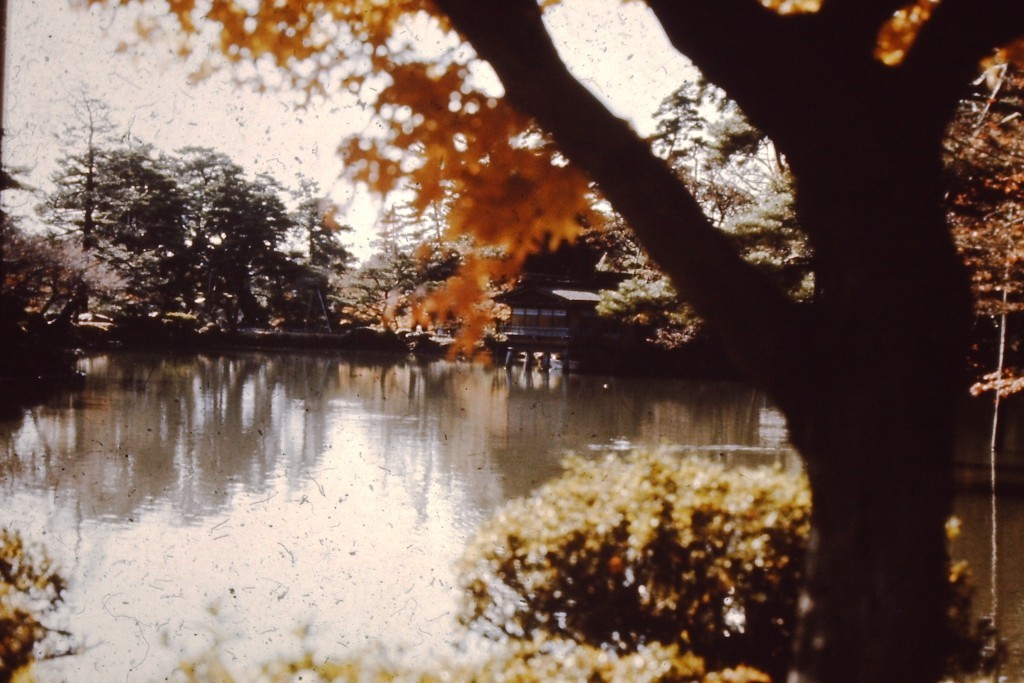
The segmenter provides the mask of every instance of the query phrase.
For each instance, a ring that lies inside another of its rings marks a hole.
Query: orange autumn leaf
[[[881,28],[878,34],[875,51],[875,58],[888,66],[897,66],[903,62],[909,52],[921,29],[931,17],[934,10],[939,4],[940,0],[916,0],[897,11]]]

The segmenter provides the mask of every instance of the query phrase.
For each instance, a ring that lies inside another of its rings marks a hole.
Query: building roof
[[[560,288],[542,288],[555,296],[569,301],[580,302],[599,302],[601,297],[598,292],[588,290],[584,290]]]
[[[567,286],[543,286],[532,284],[521,284],[512,290],[495,297],[496,301],[509,305],[550,305],[572,307],[589,306],[596,305],[600,300],[600,295],[596,290],[574,288]]]

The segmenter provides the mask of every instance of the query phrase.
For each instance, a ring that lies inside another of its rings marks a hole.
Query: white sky
[[[71,107],[84,94],[109,103],[118,129],[168,152],[184,146],[208,146],[222,151],[251,172],[266,172],[290,187],[297,171],[315,180],[349,211],[340,217],[358,229],[351,242],[358,255],[365,255],[375,234],[376,207],[366,194],[338,181],[342,163],[334,151],[344,135],[367,129],[368,114],[344,93],[336,93],[309,109],[297,110],[292,104],[299,96],[289,93],[258,94],[234,89],[227,74],[215,75],[195,85],[187,79],[191,68],[176,58],[168,45],[154,42],[135,55],[117,52],[117,43],[132,31],[133,17],[108,11],[73,9],[68,0],[9,0],[7,73],[4,97],[4,164],[32,168],[28,181],[34,186],[46,190],[60,152],[57,135],[72,120]],[[644,5],[613,0],[568,0],[548,17],[552,32],[571,68],[586,85],[606,99],[618,114],[630,119],[642,132],[651,132],[651,116],[662,99],[689,76],[688,63],[670,48],[661,30]],[[35,200],[24,199],[10,210],[25,212]]]

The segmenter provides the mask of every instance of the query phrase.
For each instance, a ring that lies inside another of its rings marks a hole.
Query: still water
[[[682,445],[719,456],[799,465],[787,448],[784,421],[758,392],[730,383],[544,375],[537,371],[365,356],[248,353],[216,356],[100,355],[82,360],[87,385],[0,425],[0,522],[43,544],[72,580],[66,626],[81,637],[83,652],[43,666],[46,681],[164,681],[182,657],[194,657],[217,644],[228,664],[240,665],[311,647],[322,656],[343,657],[365,649],[383,650],[391,657],[421,665],[433,658],[469,655],[483,647],[459,629],[454,616],[459,598],[454,565],[473,529],[507,499],[525,495],[557,473],[565,451],[584,453],[636,446]],[[961,499],[966,531],[963,550],[978,567],[982,599],[988,600],[991,520],[985,496]],[[1021,553],[1010,550],[997,568],[995,598],[1002,612],[1023,611]],[[1024,510],[1011,502],[1001,507],[998,531],[1011,549],[1023,535]]]

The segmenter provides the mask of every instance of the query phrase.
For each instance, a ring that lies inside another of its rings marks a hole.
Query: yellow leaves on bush
[[[43,620],[54,614],[63,600],[66,581],[55,569],[53,561],[44,553],[25,544],[19,533],[0,527],[0,680],[9,680],[30,665],[39,656],[51,656],[53,652],[53,639],[62,633],[48,627]]]
[[[811,498],[806,476],[772,467],[731,466],[703,457],[666,452],[613,454],[602,460],[579,457],[567,459],[565,475],[538,488],[531,497],[510,502],[477,532],[463,556],[459,582],[465,593],[459,619],[488,636],[529,642],[541,638],[569,640],[623,654],[654,646],[680,649],[704,658],[707,668],[720,671],[703,677],[703,682],[748,681],[783,680],[790,656],[799,587],[810,534]],[[955,647],[947,663],[950,673],[976,671],[984,634],[971,619],[969,571],[958,562],[949,566],[948,629]]]
[[[184,680],[194,683],[276,683],[299,680],[317,683],[372,681],[395,683],[548,683],[552,681],[585,681],[591,683],[764,683],[767,679],[746,667],[720,672],[706,673],[704,662],[698,657],[673,646],[652,645],[634,653],[619,653],[569,641],[541,639],[533,641],[510,643],[490,649],[485,657],[469,662],[431,663],[431,669],[397,666],[381,655],[365,652],[340,658],[324,656],[308,651],[295,658],[282,658],[239,673],[227,666],[221,648],[213,649],[196,660],[183,662],[178,669]]]
[[[731,668],[718,672],[713,672],[709,674],[703,679],[702,683],[772,683],[772,679],[764,673],[746,666],[741,665],[735,668]]]
[[[485,632],[527,639],[542,633],[626,652],[643,645],[659,644],[691,650],[715,669],[744,663],[768,670],[784,669],[795,619],[796,599],[809,530],[810,496],[804,477],[770,468],[729,467],[704,459],[663,452],[608,456],[602,463],[578,457],[567,460],[567,474],[541,487],[531,498],[510,503],[468,544],[459,581],[468,594],[460,618]]]

